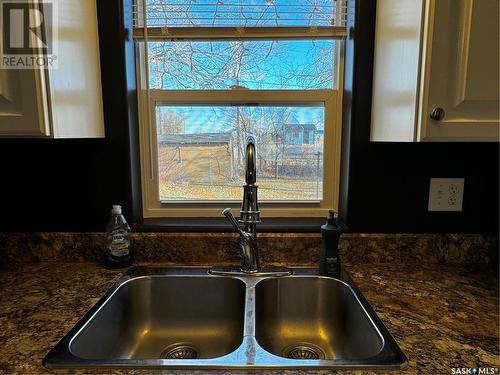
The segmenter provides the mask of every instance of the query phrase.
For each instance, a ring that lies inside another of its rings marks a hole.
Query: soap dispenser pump
[[[338,246],[341,235],[343,231],[342,227],[338,222],[338,215],[336,211],[330,210],[326,223],[321,228],[322,237],[323,241],[320,257],[319,275],[336,278],[340,278],[341,272],[341,264]]]

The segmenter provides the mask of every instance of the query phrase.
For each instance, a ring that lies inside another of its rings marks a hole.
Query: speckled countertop
[[[419,265],[411,264],[366,264],[362,265],[346,265],[356,283],[408,357],[409,366],[396,374],[451,374],[451,367],[500,367],[498,278],[482,266],[474,266],[430,264]],[[42,358],[125,271],[108,271],[93,263],[38,262],[34,263],[11,263],[0,266],[0,374],[39,374],[50,373],[41,366]],[[108,371],[102,370],[76,372],[80,373],[144,373],[140,371]],[[193,371],[167,371],[171,373],[195,374]],[[213,371],[218,374],[239,373],[234,371]],[[308,374],[318,374],[318,371],[302,371]],[[345,374],[353,372],[342,371],[337,373]],[[281,371],[276,373],[298,373]]]

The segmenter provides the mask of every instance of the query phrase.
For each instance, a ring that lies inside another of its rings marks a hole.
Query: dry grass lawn
[[[234,183],[212,185],[202,184],[188,184],[176,183],[176,184],[160,182],[160,193],[162,200],[234,200],[239,201],[242,197],[242,187],[243,183],[238,184]],[[322,191],[321,180],[319,186],[319,191],[317,192],[316,182],[310,181],[305,181],[281,178],[282,179],[264,179],[262,178],[257,181],[259,188],[259,201],[272,200],[318,200],[322,199]]]

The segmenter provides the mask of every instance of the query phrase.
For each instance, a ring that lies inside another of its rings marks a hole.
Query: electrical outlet
[[[464,178],[431,178],[430,181],[429,198],[428,211],[462,211],[464,188]]]

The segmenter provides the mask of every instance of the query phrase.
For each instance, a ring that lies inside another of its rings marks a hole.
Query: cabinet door
[[[45,81],[40,70],[30,70],[0,69],[0,136],[25,136],[29,137],[50,136],[50,129],[44,87]]]
[[[64,16],[59,19],[58,28],[58,47],[57,51],[58,67],[47,72],[48,78],[48,91],[50,98],[53,138],[104,138],[104,128],[99,51],[99,44],[96,2],[87,0],[58,0],[59,13]]]
[[[419,140],[465,140],[476,141],[499,140],[499,33],[498,29],[500,9],[498,0],[432,0],[428,3],[426,19],[428,23],[424,37],[426,44],[424,51],[422,71],[423,78],[420,102],[420,127],[418,136]],[[430,114],[438,108],[445,110],[442,119],[431,119]]]
[[[55,36],[53,49],[59,65],[53,69],[14,69],[0,70],[0,137],[35,137],[68,138],[89,138],[104,137],[103,107],[102,102],[98,31],[96,1],[57,0],[57,23],[46,23],[45,27],[55,27],[45,31]],[[54,8],[51,3],[38,3],[33,0],[28,1],[42,6],[43,14],[48,15]]]

